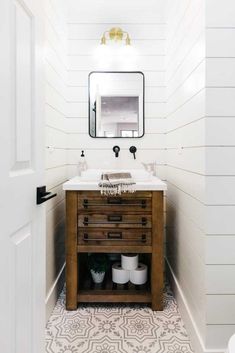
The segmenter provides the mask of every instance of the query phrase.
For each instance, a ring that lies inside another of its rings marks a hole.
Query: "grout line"
[[[95,147],[97,148],[88,147],[84,150],[96,151],[97,150],[107,151],[111,151],[111,147],[109,148]],[[138,150],[145,151],[165,151],[165,148],[142,148]],[[81,147],[69,147],[65,149],[69,151],[74,150],[80,150],[83,148]],[[122,148],[123,151],[129,151],[129,148],[127,147]]]
[[[186,104],[189,102],[195,97],[199,94],[204,90],[205,90],[205,87],[203,87],[200,89],[183,103],[179,106],[173,111],[171,112],[167,115],[166,114],[166,118],[169,118],[171,116]]]
[[[112,24],[119,25],[136,25],[134,26],[143,25],[165,25],[168,23],[164,22],[69,22],[68,20],[67,25],[114,25]]]
[[[220,85],[222,86],[205,86],[205,88],[221,89],[225,89],[223,88],[228,89],[234,89],[235,87],[235,86],[224,86]]]
[[[48,214],[54,211],[56,210],[54,209],[58,209],[57,208],[62,206],[63,208],[65,201],[65,197],[63,197],[63,198],[58,201],[58,202],[53,205],[53,207],[52,207],[47,210],[46,209],[46,214],[48,217]],[[56,223],[52,226],[54,226],[54,230],[61,222],[65,220],[65,216],[63,214],[63,219],[60,218],[57,223]]]
[[[163,100],[161,101],[151,101],[145,100],[145,104],[166,104],[167,102]],[[68,103],[73,103],[84,104],[88,104],[88,99],[85,101],[80,101],[68,100],[64,100]]]
[[[167,183],[171,184],[171,185],[185,194],[197,201],[204,206],[209,206],[206,204],[202,201],[191,194],[190,194],[179,187],[177,186],[173,183],[168,180],[167,179]],[[170,198],[166,196],[167,200],[168,199]]]
[[[67,71],[68,67],[67,68],[68,64],[67,62],[65,63],[64,63],[59,54],[52,44],[48,38],[46,39],[48,43],[49,45],[50,43],[50,49],[53,50],[59,60],[60,64],[62,64],[63,68],[63,70]]]
[[[172,44],[174,42],[173,39],[174,38],[175,38],[179,28],[183,21],[183,19],[187,13],[189,8],[191,4],[191,3],[189,0],[185,8],[183,13],[180,15],[182,15],[178,20],[177,24],[172,28],[174,28],[174,32],[172,33],[174,33],[173,37],[171,37],[167,38],[170,43]],[[172,45],[168,47],[168,49],[172,47]]]
[[[135,57],[164,57],[167,55],[165,54],[135,54]],[[93,54],[68,54],[67,57],[93,57]],[[112,54],[114,55],[110,55],[110,57],[122,57],[122,55],[118,54],[120,55],[116,55]]]
[[[134,41],[152,41],[150,42],[155,41],[166,41],[166,38],[136,38],[132,37],[131,40]],[[100,41],[100,38],[96,37],[97,38],[82,38],[78,37],[80,38],[67,38],[69,42],[70,41],[97,41],[95,42]]]
[[[57,71],[50,61],[49,62],[47,57],[45,57],[45,60],[47,63],[55,73],[56,73],[59,78],[60,76],[60,78],[65,86],[66,86],[66,81],[64,77]],[[47,76],[46,73],[45,76]],[[67,70],[68,72],[68,69]]]
[[[48,102],[45,102],[46,106],[47,105],[61,115],[62,115],[63,118],[66,119],[66,115],[55,107]]]
[[[187,39],[187,34],[190,33],[191,35],[192,28],[194,28],[196,20],[198,22],[200,18],[200,14],[199,10],[201,10],[201,8],[202,4],[199,5],[201,6],[197,8],[196,16],[194,13],[193,21],[190,22],[186,28],[184,28],[184,33],[186,33],[186,35],[182,38],[181,36],[180,44],[179,42],[177,48],[175,48],[173,52],[168,54],[172,57],[175,57],[175,53],[182,47],[183,40],[184,41],[186,37]],[[177,31],[174,31],[174,34],[172,38],[167,38],[168,41],[170,41],[170,43],[173,43],[176,36]],[[167,49],[167,53],[170,51],[168,50],[172,48],[172,45],[170,45]],[[182,25],[182,21],[179,21],[179,26],[177,27],[179,27],[181,23]],[[167,68],[169,65],[169,61],[167,64]],[[200,2],[202,3],[202,1]],[[196,24],[198,24],[197,22]]]
[[[58,168],[62,168],[67,166],[67,164],[62,164],[57,166],[51,167],[46,168],[47,172],[49,170],[57,169]]]
[[[190,122],[186,123],[185,124],[171,130],[166,131],[166,135],[173,132],[185,127],[186,126],[190,125],[199,121],[206,118],[206,116],[204,116],[199,118],[198,118]]]
[[[235,56],[222,56],[224,57],[218,56],[206,56],[205,59],[235,59]]]
[[[145,87],[146,88],[166,88],[166,86],[150,85],[146,84]],[[87,88],[88,90],[88,85],[68,85],[68,87],[74,87]]]
[[[204,28],[209,29],[217,29],[221,30],[226,29],[230,29],[235,30],[235,27],[231,26],[232,27],[223,27],[211,26],[207,26]]]
[[[195,47],[199,40],[202,34],[202,32],[200,32],[200,35],[199,35],[194,43],[190,49],[180,62],[175,69],[173,73],[169,79],[168,78],[167,83],[168,85],[170,81],[171,82],[173,78],[178,71],[180,67],[184,64],[188,57],[192,52],[193,48]],[[205,56],[204,59],[205,61]],[[173,60],[169,61],[170,62]],[[167,57],[167,54],[166,55]]]
[[[60,34],[57,30],[52,22],[48,16],[48,14],[45,10],[45,14],[46,20],[48,23],[50,28],[51,26],[52,30],[57,38],[57,39],[60,43],[60,44],[66,52],[67,50],[68,49],[64,46],[65,45],[61,43],[61,38]],[[64,38],[68,39],[66,33],[64,33]]]
[[[176,207],[176,209],[182,213],[184,217],[191,221],[198,230],[203,234],[205,234],[205,232],[198,224],[195,220],[191,218],[187,212],[185,214],[185,210],[183,210],[170,199],[166,196],[167,203],[168,201],[172,206]]]
[[[206,175],[201,173],[190,170],[185,169],[183,168],[177,167],[173,165],[167,163],[167,168],[168,166],[172,168],[173,168],[187,172],[194,174],[196,174],[202,176],[206,176]]]
[[[235,234],[229,233],[231,234],[221,234],[207,233],[206,236],[209,237],[235,237]]]
[[[64,101],[64,102],[68,103],[68,102],[66,98],[66,93],[65,96],[52,84],[51,83],[48,79],[47,77],[45,80],[45,83],[53,89]]]
[[[231,178],[231,177],[235,178],[235,174],[228,175],[224,174],[204,174],[190,170],[179,167],[166,163],[166,166],[172,168],[184,171],[190,173],[198,175],[205,177],[217,177],[215,178],[220,177],[226,177]]]
[[[62,185],[63,184],[67,181],[68,181],[68,180],[67,176],[66,179],[65,179],[61,182],[60,183],[53,186],[47,189],[50,190],[51,190]],[[67,166],[69,166],[68,164]]]
[[[91,71],[87,69],[74,69],[68,68],[68,73],[71,72],[84,72],[88,73]],[[167,71],[165,70],[156,70],[148,69],[144,69],[143,72],[146,73],[144,72],[153,73],[164,73]]]
[[[175,95],[175,94],[185,83],[193,74],[202,64],[205,60],[205,58],[203,58],[194,68],[188,75],[180,84],[180,85],[175,88],[173,92],[171,92],[171,93],[167,98],[167,103],[171,98],[171,97]]]
[[[68,133],[68,132],[59,128],[52,126],[47,123],[46,122],[45,126],[52,129],[56,130],[67,135]]]
[[[227,264],[223,263],[212,263],[214,264],[210,263],[209,264],[207,263],[206,262],[206,266],[235,266],[235,263],[225,263]]]

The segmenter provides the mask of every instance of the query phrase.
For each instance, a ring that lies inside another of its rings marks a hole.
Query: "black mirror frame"
[[[145,133],[145,77],[143,72],[141,71],[91,71],[88,76],[88,124],[89,136],[92,138],[101,138],[108,139],[106,138],[117,139],[115,138],[124,139],[138,139],[143,137]],[[135,137],[120,137],[114,136],[116,137],[95,136],[92,136],[90,132],[90,76],[94,73],[137,73],[142,75],[143,81],[143,133],[141,136]]]

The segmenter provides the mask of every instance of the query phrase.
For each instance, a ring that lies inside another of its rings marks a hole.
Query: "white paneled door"
[[[44,334],[45,284],[45,232],[44,205],[36,205],[36,187],[43,184],[43,153],[43,130],[44,126],[43,95],[43,45],[42,0],[0,0],[0,7],[0,242],[0,351],[6,353],[41,353],[45,351],[43,338]]]

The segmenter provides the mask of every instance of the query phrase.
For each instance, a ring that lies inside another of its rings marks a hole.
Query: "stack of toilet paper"
[[[134,284],[137,285],[141,285],[147,282],[147,267],[145,264],[139,263],[137,254],[124,254],[126,255],[121,255],[121,263],[115,263],[112,267],[112,281],[117,284],[124,284],[128,282],[129,281]]]

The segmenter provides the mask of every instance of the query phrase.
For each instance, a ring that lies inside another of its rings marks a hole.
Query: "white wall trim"
[[[174,285],[174,290],[177,302],[180,312],[181,315],[186,326],[187,330],[190,334],[191,341],[194,349],[195,353],[226,353],[226,348],[224,349],[207,349],[205,346],[201,336],[191,312],[186,299],[178,281],[170,264],[166,258],[166,263],[169,270],[170,276],[171,274],[171,279]]]
[[[46,322],[47,322],[55,306],[56,302],[58,298],[58,294],[59,294],[64,284],[64,278],[65,262],[55,280],[48,293],[45,300],[46,310]]]

